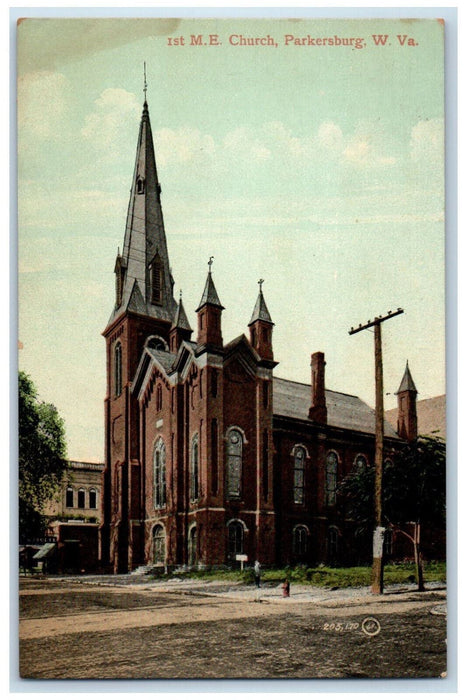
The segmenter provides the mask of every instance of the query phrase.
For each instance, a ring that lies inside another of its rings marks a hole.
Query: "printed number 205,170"
[[[353,631],[358,630],[360,626],[358,622],[332,622],[328,623],[323,623],[323,631],[333,631],[338,632]]]

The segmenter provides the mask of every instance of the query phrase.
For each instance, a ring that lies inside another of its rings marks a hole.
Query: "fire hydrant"
[[[289,597],[290,595],[290,584],[288,580],[286,579],[282,585],[283,597]]]

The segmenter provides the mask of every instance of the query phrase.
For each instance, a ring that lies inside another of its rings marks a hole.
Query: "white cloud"
[[[339,126],[332,122],[324,122],[319,126],[318,133],[318,143],[324,148],[330,151],[339,153],[342,152],[344,144],[344,139],[342,131]]]
[[[81,130],[82,136],[100,150],[110,155],[121,153],[121,140],[127,137],[127,127],[131,125],[132,132],[141,112],[141,106],[135,95],[122,89],[108,88],[102,92],[99,98],[94,102],[95,106],[94,111],[86,116],[84,126]]]
[[[249,162],[252,160],[266,161],[272,156],[271,151],[266,144],[261,132],[257,133],[252,129],[248,127],[242,126],[228,133],[224,138],[223,145],[224,155],[235,159],[239,159]]]
[[[345,138],[340,126],[333,122],[322,122],[315,133],[296,136],[281,122],[268,122],[255,129],[248,126],[240,126],[227,133],[221,141],[215,141],[213,137],[198,130],[188,127],[182,127],[176,130],[166,129],[160,130],[155,134],[157,158],[161,165],[181,163],[193,163],[200,160],[209,161],[217,168],[224,168],[235,163],[238,167],[275,161],[289,165],[303,167],[313,164],[315,173],[317,163],[322,169],[328,159],[334,163],[339,159],[345,164],[360,167],[390,166],[397,162],[395,158],[384,153],[384,138],[379,134],[376,139],[368,126],[366,131],[359,128],[351,135]]]
[[[66,117],[67,105],[65,94],[67,80],[63,74],[43,71],[41,72],[28,73],[18,79],[18,123],[20,147],[28,148],[36,142],[59,137]]]
[[[384,154],[386,138],[379,125],[373,124],[366,125],[358,125],[353,135],[348,139],[347,144],[343,151],[343,157],[344,163],[361,168],[370,168],[390,166],[395,164],[397,158]]]

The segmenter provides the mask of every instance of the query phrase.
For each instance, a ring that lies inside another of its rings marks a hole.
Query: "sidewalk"
[[[417,600],[444,600],[446,596],[446,583],[430,582],[425,584],[426,591],[418,592],[416,584],[394,584],[386,586],[383,595],[372,594],[369,587],[331,589],[301,584],[291,584],[289,598],[284,598],[282,592],[282,584],[264,582],[258,590],[254,585],[227,581],[205,581],[198,579],[179,578],[175,577],[163,580],[151,579],[148,575],[123,574],[121,575],[79,576],[51,577],[51,580],[88,585],[96,585],[128,588],[135,590],[167,593],[171,592],[238,600],[249,602],[253,601],[276,602],[280,599],[286,602],[314,602],[324,606],[340,604],[346,605],[359,604],[365,601],[408,599]]]

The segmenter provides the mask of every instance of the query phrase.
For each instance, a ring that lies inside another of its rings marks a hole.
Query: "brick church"
[[[107,395],[105,401],[106,448],[103,487],[103,523],[100,530],[100,553],[102,565],[116,572],[131,571],[141,565],[205,567],[234,564],[239,553],[267,565],[326,562],[348,564],[370,558],[371,543],[360,540],[356,523],[348,519],[336,485],[357,463],[372,463],[374,451],[374,411],[356,396],[325,389],[325,360],[323,352],[312,353],[310,385],[274,377],[273,324],[260,283],[258,298],[253,300],[249,332],[225,343],[221,329],[223,308],[210,267],[203,291],[200,287],[196,332],[191,328],[181,299],[175,299],[161,204],[161,196],[147,102],[142,112],[123,248],[115,263],[115,304],[106,328]],[[385,423],[386,460],[404,439],[411,439],[417,435],[416,389],[407,365],[399,390],[397,431]]]

